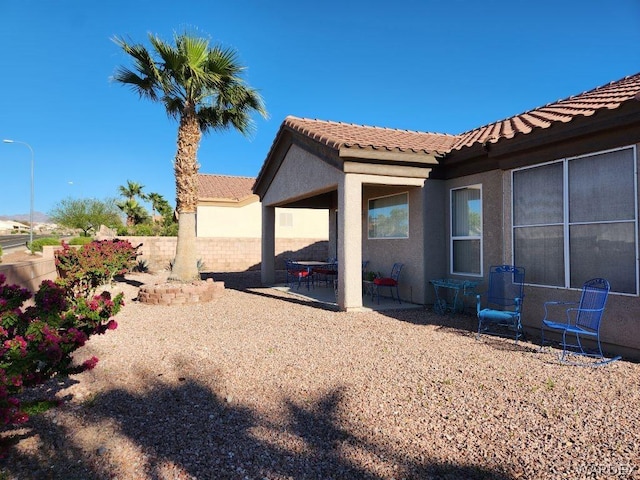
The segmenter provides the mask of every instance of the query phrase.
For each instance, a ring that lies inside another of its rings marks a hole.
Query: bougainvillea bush
[[[86,298],[91,297],[97,288],[113,281],[115,276],[124,274],[133,270],[137,263],[138,247],[133,247],[130,241],[115,239],[111,240],[93,241],[76,249],[63,242],[62,249],[55,252],[55,260],[56,268],[60,277],[58,281],[72,297],[82,296]]]
[[[27,421],[27,415],[20,410],[20,403],[16,396],[24,387],[35,386],[54,376],[81,372],[94,367],[98,360],[94,356],[80,364],[73,362],[73,352],[83,345],[91,335],[104,333],[117,327],[117,323],[112,319],[124,304],[122,294],[113,297],[107,292],[89,297],[70,295],[65,286],[51,281],[43,281],[35,295],[33,305],[23,308],[24,302],[32,297],[31,292],[16,285],[7,285],[5,276],[0,273],[0,425]]]

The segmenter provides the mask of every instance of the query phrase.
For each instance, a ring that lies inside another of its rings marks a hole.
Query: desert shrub
[[[136,264],[134,268],[134,271],[138,272],[145,273],[149,272],[149,265],[147,260],[145,259],[139,259]]]
[[[135,267],[138,247],[133,247],[129,241],[115,239],[111,240],[93,241],[76,249],[63,242],[63,248],[55,252],[55,263],[60,277],[57,282],[64,287],[68,293],[74,297],[80,296],[86,298],[90,297],[99,286],[112,282],[114,277],[131,271]]]
[[[75,237],[69,240],[69,245],[74,246],[79,246],[88,244],[92,242],[94,238],[90,237],[81,236],[79,237]]]
[[[43,238],[38,238],[33,241],[32,245],[28,245],[29,249],[33,252],[43,252],[43,246],[58,246],[61,244],[61,240],[57,237],[45,237]]]

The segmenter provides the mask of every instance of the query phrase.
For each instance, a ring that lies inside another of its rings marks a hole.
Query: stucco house
[[[261,206],[259,197],[252,190],[256,178],[211,174],[198,174],[198,199],[196,221],[197,241],[204,257],[210,252],[208,265],[215,266],[222,271],[239,271],[259,265],[260,261],[262,225]],[[275,235],[277,242],[277,254],[281,256],[326,256],[328,233],[328,210],[284,208],[276,212]]]
[[[612,286],[601,335],[608,348],[626,356],[640,357],[638,233],[638,203],[637,174],[640,137],[640,73],[609,84],[457,135],[409,131],[291,117],[284,120],[255,182],[254,191],[262,201],[262,281],[267,285],[274,281],[274,242],[277,222],[276,208],[316,208],[328,211],[329,247],[337,253],[339,265],[338,307],[346,311],[362,308],[361,261],[367,259],[372,270],[388,272],[393,262],[404,262],[400,290],[403,300],[427,305],[434,302],[434,292],[429,280],[444,277],[485,281],[491,264],[515,264],[526,268],[526,279],[523,324],[530,333],[539,333],[545,300],[555,299],[576,300],[583,281],[595,277],[607,278]]]

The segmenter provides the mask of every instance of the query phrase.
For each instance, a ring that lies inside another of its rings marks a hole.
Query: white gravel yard
[[[76,356],[80,361],[94,354],[101,360],[94,370],[40,389],[63,400],[62,405],[32,419],[23,427],[3,431],[3,440],[10,445],[7,456],[0,461],[0,479],[443,479],[522,479],[640,478],[640,364],[622,360],[601,368],[582,368],[557,364],[557,351],[539,352],[537,345],[493,337],[475,340],[475,317],[441,317],[422,309],[378,312],[344,313],[308,306],[285,292],[259,287],[259,273],[217,275],[228,287],[218,302],[191,306],[149,306],[131,300],[137,293],[136,286],[120,282],[114,288],[126,290],[127,304],[116,318],[119,329],[92,339]],[[129,275],[130,283],[153,281],[151,275]]]

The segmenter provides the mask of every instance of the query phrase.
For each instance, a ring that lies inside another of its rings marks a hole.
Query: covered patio
[[[276,207],[324,208],[329,210],[329,255],[338,258],[338,281],[337,304],[341,311],[355,311],[363,309],[362,276],[362,260],[373,260],[363,257],[363,237],[367,231],[367,210],[363,204],[366,192],[383,190],[408,192],[407,198],[413,199],[417,239],[412,237],[411,246],[421,252],[413,256],[414,275],[418,277],[415,299],[411,288],[411,300],[423,300],[425,287],[422,248],[423,187],[440,155],[455,140],[452,136],[389,129],[287,117],[283,123],[254,185],[254,191],[262,201],[262,253],[261,276],[264,285],[273,285],[275,281],[275,239]],[[379,256],[394,256],[394,242],[388,241],[388,252],[382,243],[378,245]],[[408,234],[406,242],[396,249],[408,250]]]

